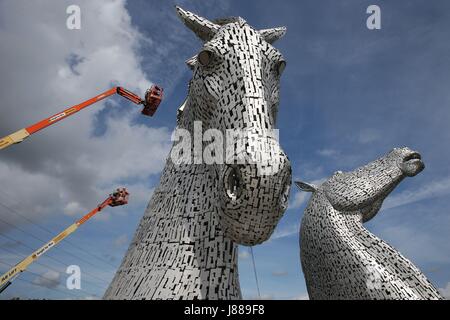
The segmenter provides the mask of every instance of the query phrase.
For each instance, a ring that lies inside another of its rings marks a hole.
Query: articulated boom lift
[[[104,201],[91,211],[48,242],[21,261],[5,273],[0,278],[0,293],[4,291],[20,273],[25,271],[30,265],[46,252],[52,248],[76,230],[84,223],[107,206],[115,207],[127,204],[129,195],[128,191],[124,188],[119,188]]]
[[[142,114],[148,116],[153,116],[157,109],[163,97],[163,89],[158,86],[154,85],[146,91],[145,99],[142,99],[137,95],[121,87],[114,87],[94,97],[54,115],[49,117],[0,139],[0,149],[3,149],[13,144],[19,143],[31,135],[72,115],[97,102],[115,94],[118,94],[134,103],[138,105],[143,105]],[[125,188],[119,188],[104,201],[95,208],[44,245],[27,257],[21,261],[0,277],[0,293],[4,291],[19,274],[27,269],[33,262],[76,230],[80,226],[91,218],[107,206],[113,207],[127,204],[129,194]]]
[[[77,105],[71,107],[61,112],[47,118],[28,127],[24,128],[5,137],[0,140],[0,149],[3,149],[13,144],[19,143],[31,135],[47,127],[68,117],[97,102],[115,94],[118,94],[138,105],[143,105],[144,107],[141,113],[147,116],[153,116],[157,109],[163,97],[163,89],[158,86],[154,85],[146,91],[145,98],[144,100],[137,95],[121,87],[115,87]]]

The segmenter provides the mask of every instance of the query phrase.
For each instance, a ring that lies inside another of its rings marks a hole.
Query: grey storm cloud
[[[29,3],[0,1],[0,36],[2,43],[0,50],[0,94],[2,98],[2,106],[0,110],[0,135],[6,135],[97,94],[117,83],[142,95],[151,83],[141,66],[140,45],[149,40],[133,26],[124,1],[78,1],[82,11],[82,30],[68,31],[65,26],[65,9],[70,3],[66,1],[47,1]],[[12,201],[12,208],[29,216],[45,217],[54,212],[80,215],[103,199],[123,180],[132,181],[125,185],[140,195],[136,200],[147,202],[151,190],[142,182],[151,175],[159,173],[169,149],[170,133],[168,127],[155,128],[136,123],[135,118],[139,116],[135,106],[103,118],[105,129],[102,135],[96,133],[98,112],[106,108],[114,110],[118,108],[116,103],[103,102],[31,137],[21,144],[2,150],[0,161],[0,180],[7,193],[17,195],[18,201]],[[78,56],[75,66],[70,57]],[[61,12],[60,17],[53,12]],[[4,213],[11,214],[0,208]]]
[[[141,9],[146,11],[145,20],[132,21],[128,9],[139,10],[140,3],[121,0],[77,1],[81,9],[82,17],[81,30],[67,30],[65,9],[73,3],[69,1],[14,2],[0,1],[0,36],[2,43],[0,51],[0,93],[3,102],[0,111],[0,136],[6,135],[93,96],[118,83],[142,96],[151,83],[153,74],[158,74],[157,81],[163,85],[166,96],[187,69],[183,61],[188,58],[180,46],[194,55],[200,46],[177,18],[174,10],[154,10],[155,4]],[[164,127],[152,127],[136,122],[140,115],[135,106],[118,98],[99,103],[65,120],[34,135],[22,143],[3,150],[0,159],[0,180],[7,193],[20,196],[18,201],[8,202],[14,209],[27,215],[43,217],[56,212],[71,215],[80,215],[101,200],[117,186],[128,187],[133,195],[131,206],[146,203],[153,191],[146,183],[149,177],[159,173],[169,152],[171,123]],[[220,16],[228,6],[216,0],[203,4],[202,9]],[[186,5],[195,9],[199,4],[187,1]],[[161,18],[165,21],[165,32],[161,32]],[[104,115],[99,112],[107,109],[112,111]],[[7,227],[0,224],[0,230]]]

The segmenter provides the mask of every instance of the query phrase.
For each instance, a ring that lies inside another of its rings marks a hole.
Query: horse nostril
[[[241,178],[239,171],[236,167],[231,167],[227,173],[227,175],[225,179],[225,186],[226,192],[228,197],[233,201],[237,200],[241,194],[242,191]]]
[[[416,152],[413,152],[409,154],[405,157],[404,156],[403,162],[407,162],[411,160],[421,160],[421,156],[420,154]]]

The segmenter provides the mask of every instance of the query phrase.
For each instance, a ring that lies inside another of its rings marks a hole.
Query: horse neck
[[[221,299],[241,298],[238,278],[237,261],[237,246],[230,240],[225,237],[219,223],[217,200],[216,179],[211,176],[209,167],[204,164],[189,164],[175,165],[169,156],[161,176],[160,184],[155,191],[144,216],[140,227],[148,230],[154,242],[159,242],[158,250],[162,252],[168,247],[177,246],[174,255],[162,255],[167,259],[164,263],[170,265],[171,270],[182,270],[191,269],[197,279],[185,280],[193,283],[198,282],[200,293],[198,298]],[[152,225],[151,229],[142,226],[143,224]],[[159,266],[161,261],[157,261],[155,265]]]
[[[328,270],[335,272],[346,271],[344,265],[359,266],[359,271],[355,268],[352,272],[360,272],[362,278],[367,279],[366,285],[376,286],[379,281],[394,284],[398,289],[391,290],[392,297],[403,298],[407,297],[416,298],[439,298],[439,294],[433,286],[416,266],[390,245],[367,230],[363,225],[359,214],[340,212],[332,208],[323,194],[314,195],[308,208],[320,208],[320,210],[310,210],[304,218],[302,228],[302,236],[308,237],[302,244],[307,250],[315,252],[320,248],[325,249],[319,254],[332,255],[338,257],[333,261],[337,264]],[[338,256],[338,252],[347,252],[349,255]],[[325,239],[325,244],[319,240],[311,239],[311,235],[317,239]],[[306,234],[306,230],[312,230],[312,234]],[[328,203],[325,209],[324,203]]]

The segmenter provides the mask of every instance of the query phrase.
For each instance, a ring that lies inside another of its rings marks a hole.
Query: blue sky
[[[144,118],[125,101],[114,98],[39,134],[20,145],[2,151],[0,161],[0,249],[0,271],[5,270],[53,235],[74,221],[85,211],[95,206],[114,186],[125,185],[132,191],[132,203],[126,208],[111,208],[79,229],[76,233],[33,266],[0,297],[6,299],[16,296],[34,298],[100,298],[119,264],[155,186],[170,146],[170,133],[175,125],[176,110],[185,97],[191,72],[183,62],[198,52],[201,42],[175,17],[174,4],[211,19],[228,16],[241,16],[257,29],[286,25],[288,32],[276,45],[288,62],[281,82],[281,102],[278,120],[281,144],[293,163],[293,179],[316,181],[327,177],[337,170],[351,170],[384,154],[394,147],[407,146],[421,152],[427,167],[419,176],[407,179],[391,194],[380,213],[366,225],[368,229],[391,244],[417,265],[434,284],[450,296],[450,217],[448,209],[450,190],[449,150],[450,96],[448,88],[450,77],[450,3],[446,1],[331,1],[205,1],[104,1],[79,1],[83,17],[81,31],[65,30],[65,7],[78,1],[41,1],[38,5],[22,1],[0,1],[0,38],[5,45],[0,50],[0,92],[4,100],[0,109],[0,134],[5,135],[104,90],[115,82],[139,92],[154,81],[165,88],[165,99],[154,119]],[[289,207],[271,239],[253,249],[263,298],[290,299],[307,297],[299,260],[298,227],[308,196],[293,189]],[[239,265],[241,287],[245,298],[257,297],[255,280],[248,248],[241,246]],[[71,264],[80,265],[83,274],[82,291],[65,290],[65,268]],[[373,31],[366,29],[366,8],[373,3],[381,7],[382,29]],[[23,17],[19,23],[14,17]]]

